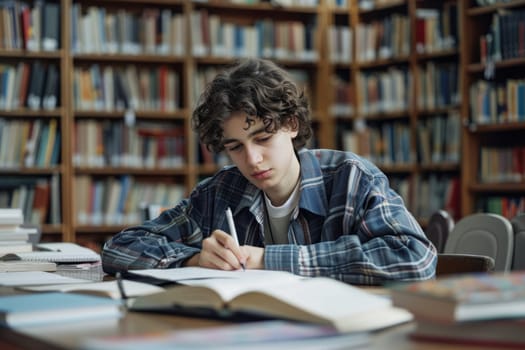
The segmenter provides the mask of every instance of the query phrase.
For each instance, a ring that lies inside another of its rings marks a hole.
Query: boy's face
[[[265,192],[275,205],[283,204],[292,192],[298,180],[300,171],[299,163],[294,151],[292,139],[297,136],[297,131],[282,127],[277,133],[266,133],[263,122],[257,118],[247,119],[247,115],[243,112],[235,112],[223,122],[224,146],[228,155],[244,176],[254,185]]]

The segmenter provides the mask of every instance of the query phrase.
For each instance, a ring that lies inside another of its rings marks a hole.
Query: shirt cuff
[[[292,245],[265,245],[264,259],[265,269],[268,270],[287,271],[295,274],[299,274],[300,267],[299,266],[300,246]]]

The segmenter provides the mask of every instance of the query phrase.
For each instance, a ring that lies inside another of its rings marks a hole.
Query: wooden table
[[[124,335],[136,335],[151,332],[199,328],[224,325],[223,321],[168,315],[129,312],[121,320],[113,324],[99,324],[75,329],[71,327],[57,327],[34,331],[30,334],[23,334],[7,329],[0,330],[0,348],[4,350],[15,349],[50,349],[78,349],[84,339],[95,336]],[[414,326],[413,324],[404,324],[371,334],[371,342],[366,349],[411,350],[436,350],[457,349],[470,350],[487,348],[442,344],[438,343],[415,341],[410,339],[408,335]]]
[[[135,335],[154,332],[209,327],[227,324],[227,321],[154,313],[132,312],[126,312],[121,320],[114,320],[109,323],[96,322],[87,326],[84,322],[81,327],[73,325],[65,326],[53,326],[46,329],[40,329],[22,333],[6,328],[0,328],[0,349],[4,350],[19,349],[43,350],[50,349],[78,349],[86,338],[114,335]],[[366,349],[411,350],[427,350],[460,349],[467,350],[482,349],[486,350],[486,347],[477,347],[442,344],[438,343],[415,341],[409,338],[410,331],[414,328],[414,323],[408,323],[372,333],[370,345]],[[20,293],[12,288],[0,287],[0,295]],[[91,279],[95,276],[95,280],[104,278],[103,274],[98,275],[91,273],[86,274],[85,271],[80,273],[76,277],[84,275]],[[381,294],[385,290],[378,290],[374,288],[369,290]]]

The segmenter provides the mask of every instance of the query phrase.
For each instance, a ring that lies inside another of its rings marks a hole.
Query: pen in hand
[[[230,208],[228,207],[226,210],[226,214],[227,220],[229,225],[230,233],[234,239],[237,245],[238,247],[239,245],[239,243],[237,234],[235,226],[233,219],[232,213]],[[243,270],[245,270],[245,265],[244,263],[240,263]]]

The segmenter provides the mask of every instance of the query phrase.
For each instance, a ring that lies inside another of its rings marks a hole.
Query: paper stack
[[[33,237],[38,237],[38,229],[35,227],[23,227],[24,220],[23,213],[20,208],[0,208],[0,260],[4,260],[4,257],[13,254],[33,252],[33,242],[39,239],[33,239]],[[0,261],[0,272],[27,271],[56,271],[56,264],[51,262],[44,263],[36,262],[10,261]]]
[[[22,210],[19,208],[0,208],[0,255],[12,253],[27,252],[32,251],[32,244],[30,241],[30,235],[38,235],[38,229],[35,227],[23,227],[24,219]]]

